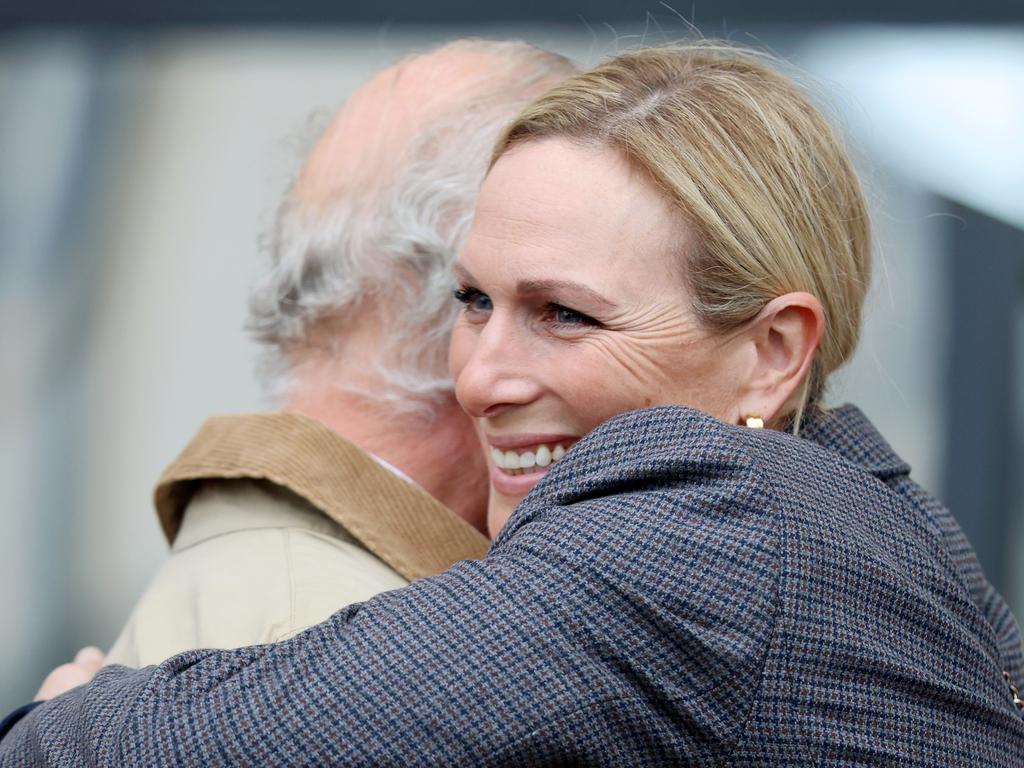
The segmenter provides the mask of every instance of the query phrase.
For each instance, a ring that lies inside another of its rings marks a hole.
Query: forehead
[[[462,258],[468,269],[474,271],[473,262],[483,259],[505,271],[523,272],[547,267],[581,274],[590,272],[595,279],[633,271],[662,272],[675,266],[690,237],[680,214],[643,171],[633,166],[618,150],[609,147],[585,146],[562,139],[543,139],[514,147],[497,161],[483,185],[471,234]]]

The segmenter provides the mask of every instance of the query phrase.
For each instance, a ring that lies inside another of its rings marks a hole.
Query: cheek
[[[730,418],[736,391],[736,378],[729,374],[727,350],[717,348],[707,342],[700,342],[668,358],[660,376],[661,390],[656,404],[675,404],[693,407],[722,420]]]
[[[706,344],[680,333],[678,338],[670,343],[660,340],[618,339],[602,341],[581,349],[579,358],[570,367],[571,373],[565,376],[568,398],[576,412],[588,415],[591,427],[628,410],[670,404],[690,406],[716,415],[723,410],[722,401],[728,399],[732,384],[720,375],[717,353]]]
[[[557,367],[557,385],[552,382],[552,389],[557,389],[562,400],[569,405],[580,423],[588,431],[604,421],[627,411],[650,406],[658,399],[658,387],[652,374],[656,367],[649,365],[641,358],[621,346],[605,343],[583,343],[577,349],[575,355],[565,357]],[[555,378],[549,373],[548,380]]]

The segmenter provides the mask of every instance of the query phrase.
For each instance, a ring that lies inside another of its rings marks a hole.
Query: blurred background
[[[0,471],[0,714],[30,698],[46,672],[87,642],[107,647],[166,550],[150,504],[152,484],[208,414],[268,408],[252,375],[257,351],[244,334],[246,290],[266,261],[259,243],[281,195],[324,121],[367,76],[407,54],[462,35],[523,38],[590,65],[626,46],[679,39],[693,23],[702,33],[774,50],[807,73],[820,102],[844,129],[859,160],[874,211],[877,268],[859,355],[834,381],[829,400],[857,402],[914,468],[914,476],[951,507],[977,549],[990,578],[1024,617],[1024,155],[1024,4],[1018,0],[872,0],[836,5],[808,0],[708,0],[676,9],[663,3],[540,0],[487,4],[467,0],[269,3],[265,0],[143,3],[4,0],[0,16]]]

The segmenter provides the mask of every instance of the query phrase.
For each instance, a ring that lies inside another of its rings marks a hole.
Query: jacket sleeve
[[[445,573],[350,607],[287,642],[232,651],[191,651],[147,669],[103,668],[94,681],[30,713],[0,744],[0,765],[404,765],[638,764],[636,749],[672,749],[666,764],[685,762],[687,754],[733,739],[750,703],[723,681],[758,678],[774,619],[775,539],[763,519],[763,486],[734,455],[705,446],[698,453],[672,449],[660,439],[645,445],[635,423],[625,422],[620,435],[603,434],[603,445],[621,445],[628,436],[631,458],[625,461],[578,444],[518,511],[485,560],[461,562]]]

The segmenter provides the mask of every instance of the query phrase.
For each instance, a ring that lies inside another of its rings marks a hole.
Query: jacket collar
[[[862,412],[855,406],[848,404],[829,410],[820,409],[808,413],[801,426],[800,436],[829,450],[860,466],[883,481],[899,475],[908,475],[911,470],[910,466],[898,456]]]
[[[441,572],[462,559],[483,557],[491,543],[457,515],[421,489],[395,475],[363,451],[321,423],[297,413],[263,413],[209,418],[178,458],[165,470],[154,492],[157,514],[168,542],[174,543],[186,507],[202,481],[234,479],[266,480],[301,497],[344,528],[362,544],[410,581]]]
[[[298,529],[351,543],[358,543],[347,530],[302,498],[282,487],[263,480],[235,479],[226,480],[207,479],[198,484],[189,501],[171,547],[172,551],[177,553],[224,535],[264,529]]]

